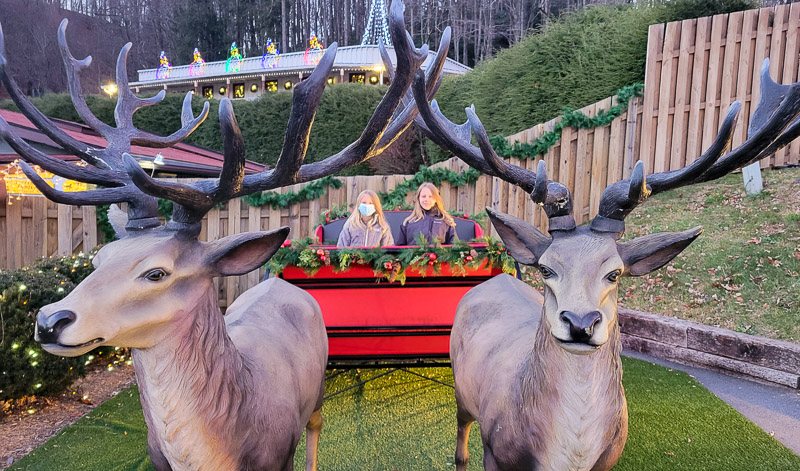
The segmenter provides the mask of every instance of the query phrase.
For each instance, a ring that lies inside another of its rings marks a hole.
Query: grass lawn
[[[626,240],[641,235],[664,231],[681,231],[697,226],[704,226],[705,232],[666,267],[644,277],[623,278],[619,291],[620,306],[660,314],[668,315],[749,334],[800,342],[800,168],[763,171],[764,191],[758,196],[745,196],[741,174],[729,175],[711,184],[689,186],[657,195],[649,199],[628,216]],[[540,288],[537,271],[525,269],[528,281]]]
[[[686,374],[637,360],[624,358],[624,380],[630,412],[630,434],[625,451],[615,470],[692,470],[779,470],[800,469],[800,458],[706,390]],[[453,389],[402,371],[398,371],[328,399],[323,408],[325,422],[320,447],[320,470],[418,470],[422,471],[454,469],[453,458],[456,431]],[[12,466],[10,470],[152,470],[146,455],[146,430],[139,403],[136,387],[122,392]],[[328,393],[339,390],[360,380],[380,374],[383,370],[355,370],[333,373],[327,383]],[[472,458],[470,469],[483,469],[479,429],[474,426],[470,442]],[[413,369],[413,371],[452,384],[451,369]],[[302,442],[296,455],[295,469],[302,469],[304,452]]]

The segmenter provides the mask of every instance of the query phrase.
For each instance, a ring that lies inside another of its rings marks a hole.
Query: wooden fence
[[[734,138],[734,145],[743,140],[749,116],[758,100],[761,62],[766,57],[771,58],[771,70],[781,83],[798,81],[798,54],[800,50],[800,4],[791,4],[650,27],[644,98],[631,100],[628,111],[607,126],[587,130],[563,129],[562,140],[544,155],[550,178],[564,183],[573,193],[576,220],[579,224],[596,215],[601,193],[608,184],[629,176],[634,163],[642,158],[649,172],[677,169],[694,160],[711,142],[729,104],[738,98],[744,104]],[[70,253],[95,247],[98,241],[94,208],[56,205],[41,198],[29,197],[0,207],[0,268],[14,268],[28,265],[39,256]],[[288,224],[292,238],[311,236],[322,212],[335,205],[347,204],[351,209],[358,193],[365,189],[388,192],[409,175],[343,177],[341,189],[331,189],[321,198],[283,209],[249,207],[240,200],[233,200],[220,209],[211,210],[203,221],[201,240],[214,240],[237,232],[272,229]],[[455,188],[446,183],[440,186],[446,209],[476,214],[486,206],[527,220],[546,230],[546,218],[525,192],[497,178],[483,176],[473,185]],[[230,277],[219,284],[221,304],[227,305],[239,294],[255,284],[264,273],[253,273],[239,277]],[[770,158],[764,165],[777,166],[800,163],[800,142],[795,142],[787,149]],[[529,142],[554,127],[556,119],[508,137],[509,141]],[[616,98],[609,98],[581,109],[590,116],[613,105]],[[463,172],[468,166],[456,158],[435,166]],[[509,159],[512,163],[534,170],[538,161]],[[294,185],[279,191],[297,191],[303,185]]]
[[[648,173],[679,169],[690,163],[709,147],[730,104],[738,99],[743,103],[733,140],[734,147],[745,139],[749,118],[760,98],[760,71],[763,60],[769,57],[771,74],[774,80],[786,84],[798,81],[798,55],[800,51],[800,3],[785,5],[651,26],[649,30],[644,98],[632,100],[628,111],[607,126],[590,129],[565,129],[560,142],[545,154],[550,178],[562,182],[573,192],[576,221],[580,223],[596,215],[601,194],[606,185],[629,175],[635,162],[641,159]],[[800,141],[796,141],[762,162],[762,167],[781,166],[800,163]],[[509,142],[530,142],[553,128],[558,118],[508,137]],[[581,109],[589,117],[614,104],[615,96]]]

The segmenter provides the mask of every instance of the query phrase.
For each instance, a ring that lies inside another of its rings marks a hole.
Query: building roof
[[[219,175],[223,161],[222,153],[183,143],[180,143],[168,148],[151,148],[139,146],[131,146],[131,155],[149,169],[153,168],[153,161],[160,152],[164,159],[164,164],[156,167],[157,172],[176,174],[180,177],[215,177]],[[4,110],[0,110],[0,116],[7,121],[18,136],[52,156],[67,161],[79,161],[79,158],[62,149],[40,130],[33,125],[22,113]],[[53,119],[56,125],[72,138],[95,147],[107,147],[107,141],[91,128],[82,124],[63,120]],[[20,157],[0,138],[0,166],[10,163]],[[265,165],[247,160],[245,167],[246,173],[258,173],[267,168]]]
[[[202,82],[217,81],[221,78],[226,78],[271,77],[284,76],[291,73],[311,72],[315,66],[313,62],[309,65],[305,60],[305,52],[279,54],[274,67],[262,68],[262,56],[242,58],[238,72],[225,72],[226,61],[206,62],[202,75],[190,75],[190,65],[175,66],[170,69],[169,78],[163,79],[156,78],[157,68],[138,70],[139,81],[130,83],[129,87],[143,87],[157,85],[171,85],[190,84],[195,81]],[[339,46],[332,70],[357,70],[372,69],[381,70],[383,65],[378,46],[374,45]],[[472,69],[454,60],[447,58],[443,70],[443,75],[462,75]],[[423,71],[434,60],[435,52],[431,51],[422,66]],[[388,46],[387,50],[394,65],[396,65],[396,56],[393,47]]]

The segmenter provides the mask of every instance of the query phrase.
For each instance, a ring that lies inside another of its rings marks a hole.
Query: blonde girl
[[[356,207],[344,225],[337,242],[337,247],[373,247],[394,245],[394,240],[389,226],[385,219],[380,200],[377,194],[371,190],[364,190],[358,195]]]
[[[414,207],[411,215],[405,219],[401,227],[397,245],[416,245],[415,241],[418,234],[422,234],[429,243],[435,240],[443,244],[452,244],[457,238],[455,231],[455,223],[452,217],[445,211],[438,189],[431,183],[426,182],[420,185],[416,193]]]

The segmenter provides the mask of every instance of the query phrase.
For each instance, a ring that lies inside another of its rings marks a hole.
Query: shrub
[[[52,257],[42,259],[30,267],[0,272],[0,401],[31,395],[57,395],[84,373],[85,357],[68,358],[52,355],[44,351],[32,336],[37,309],[63,298],[84,278],[92,271],[91,255],[77,255],[68,257]]]
[[[513,47],[499,52],[495,58],[481,63],[467,75],[446,77],[436,97],[443,113],[454,122],[460,123],[466,120],[465,107],[475,104],[477,112],[489,134],[510,135],[559,116],[564,107],[578,109],[613,95],[621,88],[644,80],[648,31],[649,25],[747,9],[757,8],[759,3],[748,0],[674,0],[662,3],[644,2],[626,5],[596,5],[558,18]],[[450,157],[428,141],[428,146],[434,162]]]

